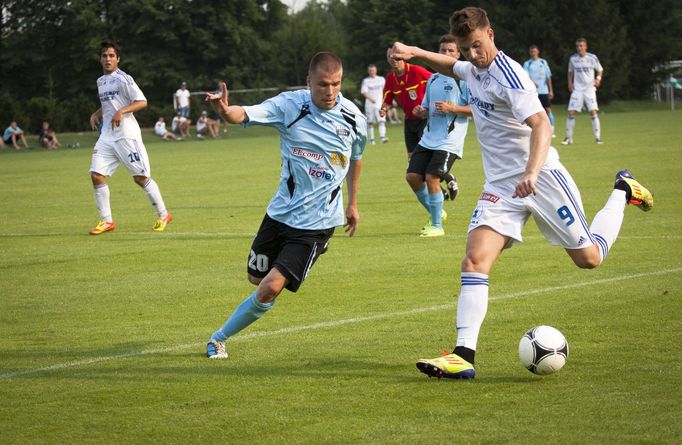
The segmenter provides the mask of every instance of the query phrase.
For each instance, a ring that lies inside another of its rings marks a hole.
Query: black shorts
[[[538,96],[543,108],[550,108],[551,105],[550,102],[549,94],[539,94]]]
[[[416,173],[425,176],[427,173],[442,178],[448,173],[458,156],[450,152],[439,150],[430,150],[418,145],[412,154],[406,173]]]
[[[412,153],[417,146],[422,136],[425,126],[426,128],[427,121],[426,119],[420,120],[411,120],[405,119],[404,124],[404,137],[406,148],[408,153]]]
[[[287,225],[274,220],[266,214],[251,247],[248,259],[247,270],[250,275],[259,278],[264,278],[273,266],[289,280],[286,288],[292,292],[296,292],[306,277],[308,272],[319,256],[327,251],[328,242],[334,232],[334,228],[321,230],[306,230],[293,228]]]

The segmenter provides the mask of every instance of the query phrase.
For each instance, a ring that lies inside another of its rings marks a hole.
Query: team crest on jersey
[[[452,91],[454,87],[451,85],[445,85],[444,88],[445,91]]]
[[[345,128],[341,127],[336,127],[336,134],[341,137],[348,137],[350,134],[349,130]]]
[[[413,89],[408,91],[408,94],[411,100],[417,100],[417,94],[416,90]]]
[[[484,192],[480,195],[479,200],[489,201],[493,203],[497,203],[499,201],[500,197],[496,195],[486,192]]]
[[[489,76],[487,76],[483,81],[482,85],[484,89],[487,89],[490,85],[491,80]]]
[[[323,156],[322,154],[309,151],[301,149],[301,148],[294,147],[292,150],[292,154],[295,156],[302,157],[315,160],[315,161],[319,161]]]
[[[584,237],[580,236],[578,243],[579,247],[580,246],[586,242],[586,239]]]
[[[348,164],[348,159],[345,155],[337,153],[333,153],[331,154],[330,163],[333,165],[339,166],[345,168]]]

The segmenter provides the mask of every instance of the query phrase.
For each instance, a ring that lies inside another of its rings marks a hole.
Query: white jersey
[[[190,92],[187,88],[183,90],[182,88],[176,91],[175,95],[177,99],[177,106],[180,108],[188,107],[189,105]]]
[[[103,115],[102,128],[100,139],[107,140],[132,139],[141,139],[141,131],[133,113],[125,113],[119,126],[112,129],[112,119],[115,113],[121,108],[130,104],[135,101],[146,101],[146,98],[131,76],[119,69],[112,73],[103,75],[97,81],[98,91]]]
[[[154,132],[159,136],[164,136],[166,132],[166,126],[165,122],[161,121],[157,121],[154,128]]]
[[[487,181],[491,182],[524,172],[529,157],[531,129],[524,122],[529,116],[544,111],[537,94],[535,86],[524,69],[500,50],[488,69],[478,69],[468,62],[455,62],[453,70],[455,75],[466,81],[471,108],[477,132],[477,137],[482,149],[483,166]],[[550,165],[558,161],[558,152],[551,146],[544,166]]]
[[[385,83],[385,78],[377,75],[373,78],[371,77],[367,77],[362,80],[361,89],[361,94],[366,94],[376,102],[372,104],[369,99],[365,99],[365,109],[382,107],[383,91]]]
[[[573,74],[573,82],[574,90],[583,91],[595,89],[594,83],[595,79],[595,72],[601,72],[603,69],[596,55],[588,52],[583,58],[577,52],[569,58],[568,71]]]

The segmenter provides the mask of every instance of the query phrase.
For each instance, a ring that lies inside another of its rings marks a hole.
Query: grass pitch
[[[580,188],[589,220],[609,196],[615,171],[627,167],[656,193],[656,208],[648,214],[627,207],[621,235],[605,264],[593,272],[576,269],[566,254],[545,242],[532,221],[526,226],[524,243],[504,253],[491,274],[490,305],[479,343],[476,381],[466,382],[428,379],[413,366],[416,358],[436,356],[454,343],[455,304],[467,224],[484,180],[472,123],[463,158],[453,166],[462,190],[456,202],[445,202],[449,216],[444,239],[420,239],[417,234],[427,217],[404,181],[405,155],[400,126],[389,126],[390,143],[366,148],[360,191],[361,228],[351,240],[340,229],[298,293],[283,292],[273,310],[228,344],[229,361],[208,361],[204,356],[206,339],[252,290],[245,277],[247,252],[279,177],[279,145],[273,130],[232,128],[221,140],[165,143],[145,133],[153,174],[175,219],[164,234],[151,234],[154,217],[147,199],[122,168],[109,180],[117,231],[94,238],[86,233],[98,220],[87,172],[94,135],[64,135],[64,142],[81,142],[81,149],[0,153],[0,248],[0,443],[378,443],[682,443],[682,361],[679,344],[682,327],[682,211],[679,198],[680,113],[640,104],[616,104],[601,116],[605,146],[593,144],[588,115],[579,114],[574,146],[560,147],[565,115],[557,112],[557,148]],[[565,334],[571,347],[568,363],[558,375],[536,377],[520,366],[516,346],[525,330],[540,323],[555,326]]]

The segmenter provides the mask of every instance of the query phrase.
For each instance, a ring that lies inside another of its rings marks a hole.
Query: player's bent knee
[[[248,280],[251,284],[258,285],[262,280],[262,278],[256,277],[250,274],[248,274]]]

